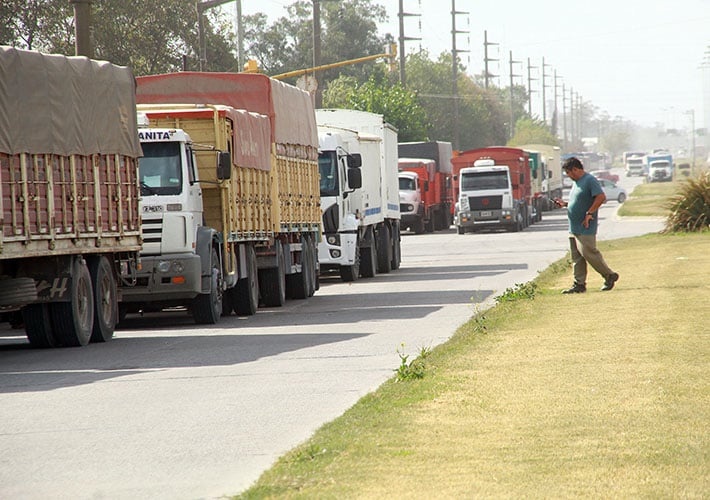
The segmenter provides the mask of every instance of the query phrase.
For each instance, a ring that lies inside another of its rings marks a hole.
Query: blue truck
[[[648,182],[665,181],[672,181],[674,167],[672,155],[666,152],[658,152],[656,153],[646,155],[645,160],[645,168],[647,175]]]

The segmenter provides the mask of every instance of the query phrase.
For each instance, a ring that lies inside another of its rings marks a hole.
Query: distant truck
[[[557,198],[562,198],[563,194],[563,178],[561,166],[561,147],[544,144],[527,144],[519,146],[519,148],[527,151],[540,153],[540,165],[539,170],[541,173],[541,196],[543,200],[543,210],[549,210],[553,209],[557,206],[551,201]],[[535,174],[535,169],[533,169],[533,178]]]
[[[320,164],[324,238],[318,248],[321,271],[338,270],[343,281],[352,281],[362,277],[372,277],[379,273],[387,273],[401,266],[401,235],[397,169],[397,131],[378,114],[354,110],[338,109],[316,109],[316,116],[320,139]],[[360,170],[361,186],[351,182],[355,168]],[[355,155],[361,156],[359,162]]]
[[[624,164],[625,172],[627,177],[634,176],[643,176],[646,174],[645,167],[645,153],[640,152],[636,153],[625,154]]]
[[[145,154],[140,167],[145,245],[142,258],[144,265],[137,286],[125,297],[124,312],[151,311],[179,305],[188,307],[197,323],[218,323],[219,316],[235,312],[241,315],[254,314],[260,302],[269,307],[284,305],[286,298],[307,298],[317,289],[317,243],[320,237],[320,207],[317,158],[318,147],[314,108],[307,93],[261,74],[183,72],[137,78],[137,98],[154,131],[143,133]]]
[[[455,190],[458,197],[456,224],[458,234],[463,234],[468,231],[474,232],[484,228],[501,228],[511,231],[520,231],[529,225],[532,208],[532,200],[529,161],[529,154],[522,149],[505,147],[491,147],[464,151],[452,159],[454,170]]]
[[[448,228],[452,223],[454,200],[453,202],[452,168],[451,159],[453,155],[451,143],[438,141],[432,142],[416,142],[400,143],[398,147],[399,157],[399,184],[400,210],[402,214],[402,228],[408,228],[417,233],[430,232]]]
[[[82,346],[90,342],[106,342],[113,336],[121,293],[135,281],[141,243],[137,160],[141,153],[137,130],[133,75],[128,68],[86,58],[44,54],[0,46],[0,178],[2,222],[0,237],[0,306],[4,319],[24,328],[30,343],[33,347]]]
[[[672,181],[674,167],[672,154],[665,152],[658,152],[660,153],[649,154],[645,156],[647,178],[648,182],[667,181]]]

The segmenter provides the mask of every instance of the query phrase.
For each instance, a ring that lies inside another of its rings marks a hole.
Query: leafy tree
[[[246,48],[247,56],[257,60],[262,71],[272,75],[313,67],[313,6],[311,0],[298,0],[287,7],[287,16],[279,18],[268,27],[266,17],[259,14],[245,17],[243,21],[245,28],[245,38],[251,41]],[[321,64],[329,64],[376,54],[383,52],[384,41],[377,33],[377,23],[386,20],[386,11],[382,6],[373,4],[372,0],[353,0],[346,2],[321,2]],[[373,63],[348,66],[343,66],[336,69],[320,72],[317,76],[321,83],[321,87],[326,87],[324,83],[334,79],[343,74],[354,76],[361,82],[366,81],[372,71]]]
[[[68,0],[3,0],[0,4],[0,44],[8,45],[26,49],[69,54],[73,52],[73,10]]]
[[[94,0],[91,5],[91,33],[94,57],[118,64],[131,66],[137,75],[180,70],[183,56],[188,55],[190,69],[197,69],[198,44],[196,31],[197,17],[195,3],[182,0],[138,1],[119,2],[111,0]],[[73,10],[68,0],[4,0],[0,6],[0,42],[19,47],[69,55],[74,54],[74,29]],[[207,12],[205,25],[207,45],[208,70],[235,70],[237,65],[229,43],[229,25],[214,9]]]
[[[541,120],[527,117],[523,117],[518,120],[515,127],[515,134],[507,143],[508,146],[515,146],[527,144],[545,144],[555,146],[559,146],[559,140],[550,131],[549,127]]]
[[[386,122],[391,124],[398,129],[398,138],[400,142],[417,141],[427,140],[426,129],[427,131],[426,114],[417,101],[416,94],[402,87],[399,83],[391,84],[386,81],[386,77],[381,70],[378,74],[373,74],[368,81],[359,85],[354,77],[342,76],[330,84],[324,96],[324,106],[329,107],[352,109],[382,114]]]
[[[427,51],[422,51],[416,54],[409,54],[406,62],[407,88],[416,91],[429,120],[430,126],[428,134],[431,140],[438,140],[454,142],[453,97],[452,69],[451,54],[443,53],[437,62],[431,60]],[[457,84],[459,100],[459,117],[458,126],[459,148],[464,150],[479,147],[504,143],[506,136],[503,110],[495,92],[487,91],[466,75],[462,66],[459,73]]]

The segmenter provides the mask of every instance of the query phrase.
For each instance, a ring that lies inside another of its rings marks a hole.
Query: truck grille
[[[469,197],[469,205],[471,210],[496,210],[501,209],[502,205],[502,195],[497,195],[495,196],[481,196],[475,197],[473,196]]]
[[[143,247],[142,254],[147,255],[157,255],[161,253],[162,233],[162,218],[156,219],[149,219],[143,218],[142,223],[142,227]]]

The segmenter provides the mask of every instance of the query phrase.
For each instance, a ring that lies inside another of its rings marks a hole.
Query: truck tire
[[[392,254],[392,245],[391,241],[390,230],[387,225],[383,225],[376,233],[377,245],[376,244],[377,254],[377,272],[385,274],[391,272]]]
[[[36,301],[38,297],[35,282],[32,278],[25,277],[20,278],[4,279],[0,281],[0,306],[21,305],[29,304]]]
[[[355,251],[355,255],[354,264],[349,266],[341,266],[339,270],[341,279],[344,282],[354,282],[359,278],[360,274],[360,248],[356,243]]]
[[[419,218],[413,222],[411,228],[413,232],[414,230],[415,234],[422,234],[424,231],[424,224],[423,219]]]
[[[72,276],[70,282],[70,302],[56,302],[50,304],[50,309],[55,338],[60,345],[69,347],[84,346],[88,344],[92,335],[94,316],[94,296],[91,276],[85,261],[80,258],[74,258],[72,264]]]
[[[32,348],[47,348],[56,347],[58,343],[53,333],[50,314],[50,304],[44,303],[42,304],[31,304],[24,307],[21,311],[26,334]]]
[[[250,316],[255,314],[258,308],[259,298],[259,281],[255,248],[251,245],[246,246],[246,253],[245,257],[246,261],[247,273],[246,277],[238,281],[234,289],[229,290],[232,301],[236,314],[242,316]]]
[[[463,235],[465,232],[465,228],[459,225],[457,225],[456,228],[457,228],[457,232],[459,235]]]
[[[392,257],[391,270],[396,270],[400,268],[401,262],[401,242],[400,227],[396,224],[392,229]]]
[[[215,324],[219,321],[222,311],[222,268],[217,250],[213,247],[211,253],[211,264],[210,291],[206,294],[201,294],[193,299],[191,310],[194,321],[198,324]]]
[[[309,234],[307,237],[309,253],[309,280],[308,297],[313,296],[319,287],[318,276],[317,253],[317,247],[314,239]]]
[[[361,257],[360,272],[362,277],[368,278],[375,277],[377,273],[377,251],[374,239],[370,246],[361,249]]]
[[[283,306],[286,300],[286,278],[284,266],[283,251],[280,240],[275,240],[275,247],[277,267],[263,269],[259,271],[259,288],[264,305],[268,307],[279,307]]]
[[[287,297],[295,299],[305,299],[309,297],[309,292],[313,289],[312,278],[310,245],[306,236],[304,235],[301,241],[301,253],[300,257],[301,265],[301,272],[286,276]]]
[[[101,256],[90,259],[88,263],[89,270],[91,277],[94,296],[94,315],[92,335],[90,341],[93,342],[108,342],[113,336],[118,316],[117,305],[118,297],[116,280],[113,274],[111,266],[108,260],[105,256]]]

